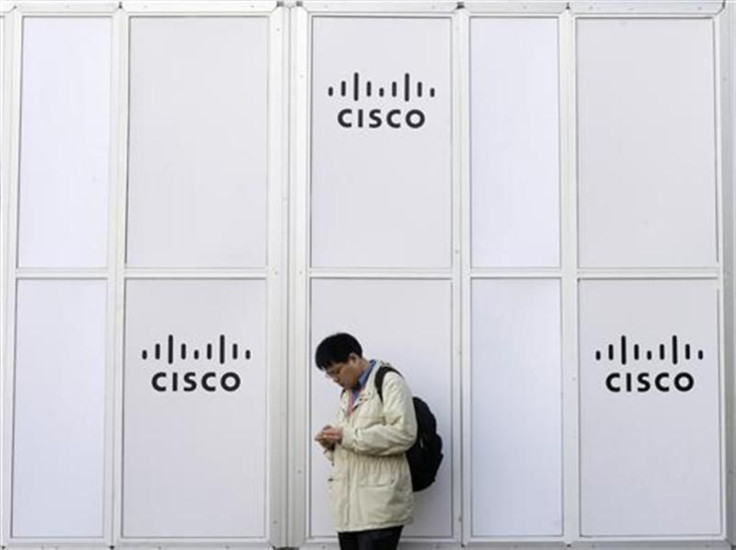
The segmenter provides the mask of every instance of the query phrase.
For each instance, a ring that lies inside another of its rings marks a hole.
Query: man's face
[[[346,362],[333,363],[324,371],[326,376],[345,389],[351,389],[357,386],[359,378],[363,371],[361,358],[357,355],[351,352]]]

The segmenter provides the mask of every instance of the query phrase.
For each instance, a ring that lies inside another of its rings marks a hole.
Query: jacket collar
[[[353,410],[370,397],[376,392],[374,379],[379,367],[384,363],[374,359],[370,361],[370,368],[363,373],[359,379],[359,394],[353,405]],[[347,409],[351,390],[343,390],[343,406],[346,411]]]

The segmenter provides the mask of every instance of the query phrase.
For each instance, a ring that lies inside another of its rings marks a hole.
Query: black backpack
[[[414,444],[406,451],[406,455],[411,473],[413,491],[422,491],[431,485],[435,480],[443,458],[442,449],[442,440],[437,431],[436,418],[426,403],[421,398],[414,396],[413,401],[417,422],[417,438]],[[394,372],[401,375],[397,370],[390,366],[384,365],[377,370],[375,377],[375,385],[379,398],[383,401],[382,391],[383,379],[388,372]]]

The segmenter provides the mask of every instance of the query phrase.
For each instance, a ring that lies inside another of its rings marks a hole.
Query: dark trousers
[[[350,532],[338,532],[339,543],[341,550],[396,550],[398,545],[403,526],[382,529]]]

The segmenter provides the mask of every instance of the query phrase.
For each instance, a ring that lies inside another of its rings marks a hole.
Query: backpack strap
[[[379,366],[374,378],[375,386],[377,392],[382,402],[383,400],[382,392],[383,384],[383,380],[386,374],[390,372],[394,372],[400,376],[402,376],[400,372],[391,366],[387,364],[383,364]]]

